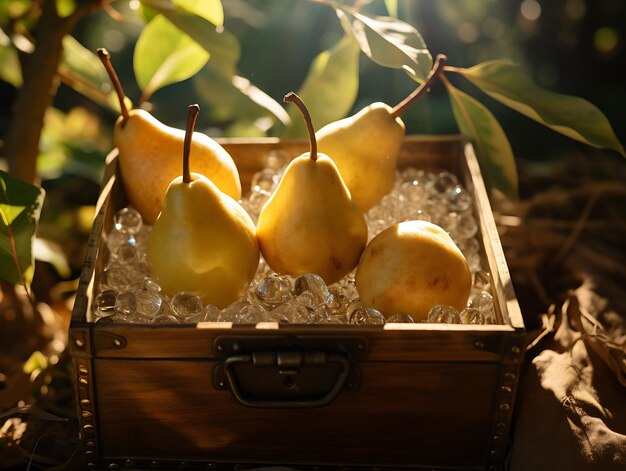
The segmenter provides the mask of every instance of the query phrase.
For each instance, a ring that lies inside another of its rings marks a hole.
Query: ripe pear
[[[429,310],[437,304],[450,305],[460,311],[465,308],[471,290],[471,274],[467,263],[462,253],[445,230],[434,224],[424,221],[405,221],[387,228],[371,240],[362,255],[357,269],[355,283],[363,306],[375,308],[387,317],[399,313],[412,315],[415,321],[426,320]]]
[[[312,150],[292,160],[286,169],[278,186],[261,211],[257,225],[257,234],[262,254],[271,268],[278,273],[296,276],[308,273],[315,273],[321,276],[328,285],[335,282],[354,269],[367,242],[367,226],[363,215],[353,200],[334,163],[329,156],[317,153],[315,136],[309,115],[305,105],[294,92],[285,96],[285,102],[295,102],[306,121]]]
[[[354,115],[324,126],[316,134],[319,151],[331,156],[338,168],[343,179],[360,209],[365,212],[380,201],[384,195],[390,192],[394,184],[396,172],[397,160],[405,135],[405,125],[400,116],[409,108],[427,91],[442,69],[442,64],[447,58],[443,55],[439,55],[431,72],[423,84],[393,108],[385,103],[377,102],[369,105]]]
[[[183,175],[174,179],[168,187],[163,208],[153,227],[148,244],[147,261],[165,293],[171,296],[180,291],[192,292],[200,297],[204,303],[223,308],[240,298],[245,292],[257,270],[260,254],[254,223],[239,203],[219,189],[212,181],[200,174],[189,172],[189,155],[193,147],[190,142],[197,137],[192,132],[199,109],[198,105],[190,105],[183,159]]]
[[[180,174],[180,152],[185,136],[185,131],[167,126],[142,109],[127,110],[124,100],[124,93],[119,80],[110,62],[109,52],[104,49],[98,49],[98,53],[109,74],[117,92],[122,113],[114,127],[114,141],[119,153],[119,168],[125,191],[130,203],[139,211],[146,223],[153,224],[162,208],[168,186],[173,179]],[[211,138],[201,133],[195,133],[192,143],[194,158],[193,170],[208,177],[223,192],[237,200],[241,199],[241,184],[237,168],[232,158],[224,148]]]
[[[362,211],[366,211],[380,201],[382,197],[392,189],[395,181],[397,159],[405,134],[405,126],[401,118],[393,116],[391,107],[381,102],[376,102],[366,107],[353,116],[329,124],[320,129],[316,134],[319,150],[331,156],[335,163],[354,200]]]

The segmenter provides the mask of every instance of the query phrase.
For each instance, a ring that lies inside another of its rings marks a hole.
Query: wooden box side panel
[[[157,460],[198,459],[209,461],[238,460],[256,463],[333,463],[349,465],[412,465],[474,468],[486,465],[491,413],[498,370],[498,364],[416,363],[365,363],[360,365],[362,380],[357,392],[344,392],[328,406],[312,409],[265,409],[247,408],[238,403],[229,392],[215,390],[210,383],[214,362],[200,361],[150,361],[101,359],[94,362],[97,373],[96,398],[100,417],[98,434],[101,445],[99,449],[100,460],[130,458],[152,457]]]
[[[268,155],[274,152],[282,153],[283,157],[290,160],[309,150],[309,143],[305,140],[282,140],[275,138],[246,139],[242,138],[217,139],[218,141],[232,156],[238,168],[244,194],[249,190],[252,176],[264,166]],[[430,170],[445,169],[457,173],[459,156],[463,153],[463,142],[461,138],[456,136],[407,136],[404,141],[397,160],[398,169],[419,163],[420,168]]]

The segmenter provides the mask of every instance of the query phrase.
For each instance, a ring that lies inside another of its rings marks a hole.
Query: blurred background
[[[608,117],[619,140],[626,143],[626,73],[626,2],[615,0],[500,1],[496,0],[407,0],[387,1],[356,2],[370,14],[394,15],[418,29],[432,54],[446,53],[449,66],[468,67],[490,59],[509,59],[521,65],[541,87],[584,98],[597,106]],[[25,370],[31,375],[60,364],[55,376],[23,388],[22,406],[33,396],[48,397],[46,410],[57,410],[60,417],[73,413],[69,364],[64,360],[63,335],[67,327],[106,156],[113,147],[112,132],[117,113],[80,93],[63,81],[56,91],[52,107],[47,110],[37,160],[36,180],[46,191],[35,247],[36,266],[33,290],[36,299],[52,307],[42,328],[53,331],[45,340],[24,321],[16,324],[7,306],[0,313],[0,400],[0,411],[17,398],[1,396],[12,366],[30,361]],[[144,101],[134,73],[133,56],[138,39],[152,13],[145,11],[138,0],[105,2],[80,19],[70,33],[89,52],[105,46],[110,52],[128,98],[150,110],[164,124],[184,129],[186,104],[199,102],[202,110],[196,129],[214,136],[234,137],[283,135],[285,131],[267,110],[225,92],[215,81],[214,72],[207,65],[189,79],[160,88]],[[223,0],[224,29],[236,37],[242,49],[236,72],[282,106],[282,98],[287,92],[300,89],[316,56],[336,43],[344,33],[334,10],[323,4],[305,0]],[[613,151],[596,150],[563,137],[492,100],[462,78],[449,73],[451,81],[487,105],[500,122],[509,139],[518,164],[523,199],[549,187],[578,185],[583,178],[622,180],[626,175],[622,157]],[[348,115],[377,100],[394,106],[417,86],[402,70],[381,67],[360,53],[358,91]],[[458,132],[446,91],[441,83],[436,83],[431,92],[404,116],[408,134],[452,134]],[[0,145],[4,144],[14,113],[18,87],[14,58],[0,51]],[[28,0],[0,0],[0,48],[21,43],[16,19],[35,3]],[[55,354],[32,354],[46,350],[50,338],[58,342]],[[59,451],[55,463],[70,456],[63,450]],[[23,339],[20,349],[6,339]],[[0,438],[0,462],[6,438]],[[28,49],[28,35],[24,34],[24,50]],[[55,380],[57,396],[50,396]],[[0,157],[0,169],[8,167]]]

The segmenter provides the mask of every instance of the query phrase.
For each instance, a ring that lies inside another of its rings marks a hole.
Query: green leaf
[[[389,14],[389,16],[397,18],[398,16],[398,0],[384,0],[385,5],[387,10]]]
[[[273,121],[279,121],[285,126],[289,124],[290,117],[280,103],[255,86],[248,79],[235,75],[230,77],[209,61],[206,67],[199,73],[198,78],[194,83],[195,88],[205,101],[229,111],[232,115],[231,117],[240,120],[253,121],[271,116]]]
[[[581,98],[549,91],[537,86],[521,67],[504,61],[488,61],[467,69],[451,69],[464,76],[491,97],[532,119],[568,137],[595,147],[612,149],[626,156],[623,146],[618,140],[608,120],[600,110],[589,102]]]
[[[363,52],[371,59],[378,64],[386,67],[402,69],[417,82],[423,82],[432,68],[432,57],[421,34],[411,25],[395,18],[380,16],[367,15],[347,6],[338,4],[333,1],[326,1],[330,5],[334,6],[346,32],[354,36]]]
[[[54,241],[40,238],[35,238],[33,246],[33,252],[36,260],[48,263],[53,266],[59,275],[64,278],[68,278],[71,276],[72,272],[65,254],[61,246]]]
[[[199,16],[204,18],[216,26],[223,26],[224,18],[224,11],[220,0],[173,0],[173,3]]]
[[[149,97],[157,90],[167,85],[185,80],[196,74],[209,60],[210,54],[206,51],[191,38],[161,15],[157,15],[142,32],[136,43],[133,60],[135,75],[145,98]]]
[[[34,351],[31,355],[27,361],[24,364],[22,369],[24,373],[29,374],[33,373],[36,370],[45,370],[48,366],[48,359],[43,353],[39,351]]]
[[[70,16],[75,11],[77,6],[75,0],[56,0],[56,5],[57,13],[61,18],[65,18]]]
[[[518,181],[515,161],[510,144],[502,128],[494,116],[486,107],[445,80],[446,85],[451,99],[453,113],[462,135],[471,140],[475,146],[481,169],[487,188],[496,187],[510,198],[514,199],[518,197]]]
[[[29,283],[32,275],[33,255],[32,247],[44,197],[43,189],[29,184],[18,179],[5,172],[0,171],[0,278],[14,284]]]
[[[97,55],[92,52],[70,35],[66,35],[63,39],[63,56],[59,68],[59,73],[64,83],[93,101],[115,112],[120,113],[119,103],[108,76]],[[131,110],[132,102],[127,98],[127,105]]]
[[[313,61],[303,84],[299,89],[298,94],[306,104],[311,115],[315,130],[329,123],[342,118],[351,110],[357,95],[359,84],[359,46],[351,35],[346,34],[340,41],[331,48],[320,53]],[[306,137],[307,133],[305,124],[301,118],[297,107],[292,106],[288,108],[291,125],[284,130],[283,137]]]
[[[211,62],[222,70],[225,75],[232,76],[236,74],[236,65],[240,56],[240,46],[237,38],[220,27],[219,29],[212,23],[205,18],[175,4],[169,0],[141,0],[142,4],[159,12],[173,24],[192,38],[211,55]]]
[[[0,80],[7,82],[17,88],[21,87],[22,81],[21,65],[19,61],[17,50],[10,43],[6,45],[0,45]],[[0,35],[3,34],[0,30]]]

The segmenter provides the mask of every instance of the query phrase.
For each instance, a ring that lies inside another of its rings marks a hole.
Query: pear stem
[[[107,72],[116,91],[120,106],[122,118],[122,125],[125,124],[129,117],[129,112],[125,102],[125,94],[120,81],[111,63],[109,51],[105,48],[98,48],[97,53]]]
[[[310,147],[310,159],[316,162],[317,158],[317,143],[315,133],[310,115],[308,110],[306,106],[302,100],[295,92],[290,92],[285,95],[283,101],[287,103],[294,103],[298,108],[306,124],[309,137]]]
[[[443,69],[443,63],[447,60],[447,56],[443,54],[438,54],[434,65],[426,79],[422,84],[403,100],[399,104],[395,105],[390,114],[395,118],[400,117],[405,112],[424,94],[430,90],[430,88]]]
[[[193,104],[188,106],[188,109],[183,154],[183,173],[182,175],[184,183],[189,183],[192,181],[190,167],[190,155],[192,139],[193,134],[198,114],[199,114],[200,108],[198,104]]]

